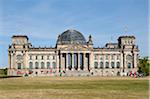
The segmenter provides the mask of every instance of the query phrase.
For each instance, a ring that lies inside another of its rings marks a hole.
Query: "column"
[[[18,68],[16,65],[16,56],[13,52],[13,57],[12,55],[13,59],[13,64],[12,64],[15,69],[19,69]]]
[[[137,55],[138,54],[134,53],[134,61],[133,65],[134,63],[134,68],[137,68]]]
[[[11,54],[10,58],[11,56],[11,60],[10,67],[13,69],[14,68],[13,64],[14,60],[13,57],[14,59],[13,54],[12,52]]]
[[[13,74],[14,68],[15,68],[13,64],[14,64],[14,60],[13,57],[14,59],[13,54],[12,52],[11,54],[10,58],[11,56],[11,61],[10,65],[11,69],[12,69],[13,69],[13,70],[11,70],[10,74],[10,75],[14,75]]]
[[[62,58],[60,58],[61,60],[60,70],[62,71],[63,69],[63,54],[62,52],[60,57]]]
[[[88,54],[88,70],[90,70],[90,63],[91,65],[90,60],[91,60],[90,57],[91,56],[89,52]]]
[[[62,56],[62,67],[63,69],[61,70],[65,71],[65,53],[63,53]]]
[[[80,70],[80,53],[78,53],[78,70]]]
[[[28,52],[26,50],[25,53],[25,64],[26,68],[29,68],[29,62],[27,56],[28,56]],[[33,65],[32,64],[32,66],[33,66]]]
[[[106,54],[103,54],[103,68],[105,71],[106,67],[106,63],[105,65],[106,61]]]
[[[74,70],[74,53],[72,53],[72,70]]]
[[[57,72],[59,72],[60,61],[59,63],[60,59],[59,61],[59,53],[57,51],[57,58],[56,56],[57,66],[56,64],[57,68],[56,66]]]
[[[26,60],[26,56],[24,51],[23,54],[23,67],[22,65],[23,69],[26,69],[27,68],[25,64]]]
[[[84,65],[83,63],[84,69],[85,70],[87,70],[86,57],[86,53],[83,53],[83,57]]]
[[[9,67],[7,67],[11,69],[11,55],[9,51],[8,53],[8,63]]]
[[[123,58],[123,53],[121,53],[120,62],[121,69],[122,69],[124,68],[123,64],[124,65],[123,61],[124,63]]]
[[[93,71],[94,68],[93,67],[94,57],[93,56],[93,52],[91,52],[90,55],[90,61],[89,59],[90,62],[89,67],[90,71]]]
[[[100,66],[100,55],[99,53],[97,57],[98,59],[97,58],[98,63],[98,69]]]
[[[66,69],[68,72],[68,53],[66,53]]]
[[[123,71],[124,73],[127,67],[126,66],[126,56],[124,52],[123,57],[123,61],[124,59],[123,64]]]

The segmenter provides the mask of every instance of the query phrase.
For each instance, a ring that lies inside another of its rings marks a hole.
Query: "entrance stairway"
[[[67,72],[66,70],[64,74],[63,72],[63,76],[90,76],[91,75],[89,71],[87,70],[78,70],[80,71],[75,70],[71,71],[73,70],[68,70]]]

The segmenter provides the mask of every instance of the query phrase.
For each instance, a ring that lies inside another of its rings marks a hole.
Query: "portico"
[[[66,71],[64,70],[68,71],[68,70],[72,71],[77,70],[75,71],[85,70],[89,70],[90,66],[90,60],[89,62],[90,58],[90,53],[80,52],[75,53],[77,52],[73,53],[72,51],[71,53],[69,52],[67,53],[60,53],[60,59],[58,60],[60,60],[59,64],[60,62],[59,66],[61,70]]]

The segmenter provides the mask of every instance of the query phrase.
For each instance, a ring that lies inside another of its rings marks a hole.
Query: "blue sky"
[[[7,63],[8,59],[7,54],[8,45],[11,44],[11,39],[12,35],[16,35],[20,34],[28,36],[31,43],[35,46],[55,46],[57,38],[57,36],[67,29],[75,29],[81,32],[87,39],[88,35],[92,35],[95,47],[102,47],[108,42],[117,42],[117,38],[121,35],[133,35],[137,38],[136,41],[139,47],[140,51],[140,56],[148,56],[148,0],[0,0],[0,68],[8,65]],[[127,33],[125,31],[127,27]]]

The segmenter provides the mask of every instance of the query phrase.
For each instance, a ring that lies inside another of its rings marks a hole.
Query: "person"
[[[134,76],[136,79],[137,74],[136,76],[136,72],[134,72]]]
[[[129,76],[132,77],[132,72],[131,70]]]

